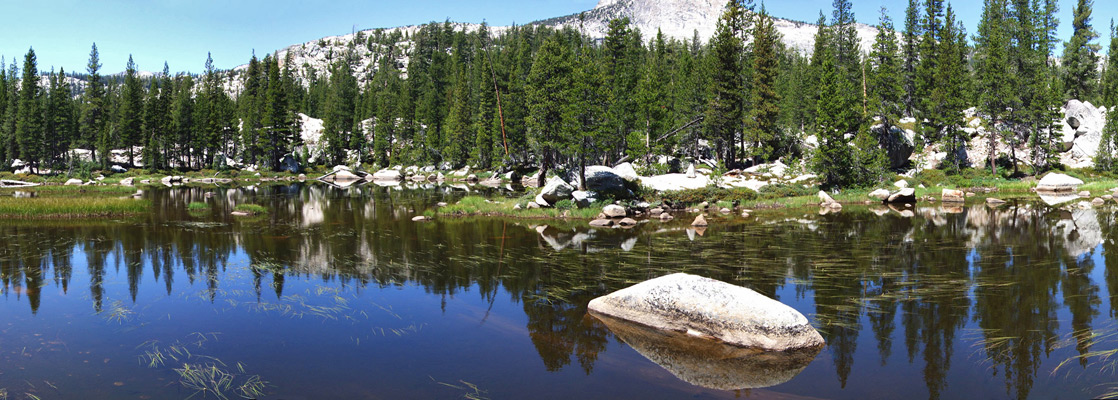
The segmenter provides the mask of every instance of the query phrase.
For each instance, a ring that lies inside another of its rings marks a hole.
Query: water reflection
[[[1118,292],[1118,262],[1105,256],[1116,249],[1113,209],[1054,208],[1038,202],[1014,202],[1001,206],[886,208],[849,207],[823,216],[809,210],[763,213],[749,220],[711,215],[711,227],[700,233],[688,227],[689,216],[670,222],[651,221],[633,229],[590,229],[582,221],[549,222],[490,219],[446,219],[419,225],[409,219],[439,201],[452,201],[466,192],[460,188],[414,185],[412,189],[359,186],[341,188],[309,183],[241,189],[184,187],[146,192],[157,212],[123,221],[34,223],[5,220],[0,228],[7,245],[0,247],[0,278],[9,307],[25,303],[32,315],[69,311],[42,299],[88,297],[87,312],[106,312],[106,285],[125,284],[132,304],[143,306],[143,285],[170,295],[176,290],[195,290],[212,305],[232,295],[222,289],[247,285],[255,301],[288,300],[287,285],[314,280],[359,296],[376,296],[411,285],[420,287],[445,315],[456,297],[479,298],[486,306],[482,321],[510,305],[516,308],[535,356],[547,373],[560,374],[574,364],[589,383],[602,367],[619,374],[603,360],[615,336],[651,360],[679,359],[652,354],[640,335],[627,337],[586,313],[588,300],[640,281],[674,272],[688,272],[742,285],[783,301],[808,315],[827,340],[828,348],[797,377],[775,389],[799,395],[854,398],[882,394],[869,387],[876,374],[899,373],[896,396],[924,390],[931,399],[977,395],[992,397],[1097,396],[1100,384],[1118,381],[1112,370],[1102,368],[1092,354],[1114,347],[1097,339],[1112,330]],[[256,219],[235,219],[228,214],[239,203],[263,204],[271,212]],[[711,376],[690,378],[679,368],[707,366],[681,361],[668,368],[687,382],[709,382],[708,387],[726,388],[737,385],[713,383]],[[754,383],[745,372],[725,379],[756,388],[783,380],[784,374],[769,374]],[[1072,358],[1087,378],[1051,374],[1062,362]],[[192,201],[207,202],[212,208],[200,214],[187,213],[185,205]],[[495,189],[468,187],[469,191],[498,195]],[[490,386],[511,385],[497,379]]]

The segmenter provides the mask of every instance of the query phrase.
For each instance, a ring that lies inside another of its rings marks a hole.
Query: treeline
[[[1099,72],[1098,35],[1091,26],[1092,1],[1080,0],[1073,13],[1074,32],[1059,63],[1055,62],[1056,0],[986,0],[979,30],[971,38],[944,0],[910,0],[899,33],[883,7],[873,48],[862,50],[850,0],[834,0],[830,20],[821,13],[814,51],[809,55],[785,47],[765,9],[756,10],[751,0],[730,0],[710,41],[669,39],[658,32],[648,40],[624,18],[611,21],[605,39],[595,41],[577,28],[510,27],[493,36],[489,27],[457,27],[449,23],[429,23],[410,35],[397,30],[357,34],[341,51],[330,51],[328,66],[293,65],[292,52],[251,59],[245,70],[215,71],[210,60],[202,76],[164,73],[142,79],[131,62],[122,80],[103,78],[95,45],[77,97],[64,71],[50,72],[41,86],[33,49],[24,59],[21,71],[14,62],[0,76],[0,157],[6,167],[17,157],[35,168],[62,169],[71,163],[70,149],[91,149],[103,168],[113,162],[111,150],[124,149],[125,164],[136,165],[137,153],[149,169],[222,168],[227,158],[277,170],[285,153],[305,162],[382,167],[395,164],[472,165],[481,168],[566,168],[631,160],[654,164],[654,156],[713,159],[722,168],[737,168],[784,158],[805,159],[827,186],[859,186],[880,181],[893,166],[884,151],[903,129],[916,130],[916,148],[939,145],[949,154],[943,168],[956,171],[971,162],[997,168],[999,160],[966,160],[965,108],[978,107],[991,145],[1002,140],[1014,149],[1006,163],[1015,170],[1024,162],[1034,174],[1055,167],[1061,142],[1057,121],[1059,106],[1072,97],[1110,106],[1118,104],[1118,71]],[[324,120],[321,152],[301,145],[298,112]],[[1099,165],[1109,169],[1116,135],[1107,134]]]

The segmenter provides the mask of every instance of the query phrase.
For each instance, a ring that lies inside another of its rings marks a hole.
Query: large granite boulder
[[[622,218],[627,216],[627,212],[626,208],[618,205],[610,204],[603,207],[602,213],[607,217],[612,218]]]
[[[665,331],[684,332],[692,336],[709,338],[731,345],[777,351],[818,348],[824,345],[824,340],[803,314],[786,305],[746,288],[699,276],[678,273],[646,281],[593,300],[588,305],[590,311]]]
[[[301,168],[298,162],[293,154],[288,153],[288,154],[283,155],[279,163],[280,170],[283,171],[295,174],[300,172]]]
[[[941,193],[941,200],[944,202],[965,202],[966,195],[963,191],[951,189],[943,189]]]
[[[402,174],[400,170],[394,169],[383,169],[378,171],[373,174],[373,181],[400,181],[404,179],[404,175]]]
[[[591,166],[585,168],[585,188],[600,194],[618,199],[627,199],[633,197],[633,193],[628,186],[628,181],[615,172],[613,169],[605,166]]]
[[[877,189],[871,192],[870,192],[868,196],[873,199],[877,200],[882,201],[886,200],[891,194],[888,190],[884,189]]]
[[[903,188],[891,194],[884,202],[887,203],[916,203],[915,188]]]
[[[1036,188],[1037,192],[1055,193],[1056,192],[1077,192],[1078,186],[1085,183],[1081,180],[1077,179],[1064,174],[1056,173],[1049,173],[1039,181]]]
[[[545,185],[541,191],[539,196],[550,204],[555,204],[562,200],[571,198],[574,188],[565,181],[558,177],[552,177]]]
[[[639,181],[640,177],[631,163],[626,162],[618,165],[613,168],[613,172],[619,176],[626,181],[635,183]]]

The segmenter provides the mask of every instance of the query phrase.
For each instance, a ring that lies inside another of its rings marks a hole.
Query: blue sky
[[[207,52],[212,52],[217,68],[229,68],[245,63],[255,49],[261,55],[289,45],[361,29],[415,24],[436,21],[487,22],[493,25],[504,25],[575,13],[593,8],[598,0],[332,0],[63,0],[21,1],[3,3],[4,17],[0,27],[0,55],[21,60],[29,47],[35,47],[41,71],[64,66],[67,71],[84,71],[91,43],[98,43],[104,72],[122,71],[130,53],[142,70],[159,71],[167,60],[172,71],[202,71]],[[829,17],[831,0],[771,0],[766,3],[772,15],[796,20],[815,21],[821,8]],[[907,0],[853,0],[856,16],[860,22],[876,24],[880,6],[886,6],[900,28]],[[1096,1],[1093,23],[1106,41],[1110,19],[1118,14],[1118,1]],[[970,33],[973,35],[981,9],[982,0],[952,1]],[[1060,0],[1061,38],[1070,37],[1071,12],[1076,0]]]

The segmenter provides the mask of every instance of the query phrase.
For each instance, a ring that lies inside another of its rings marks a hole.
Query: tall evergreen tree
[[[20,84],[18,116],[16,120],[15,139],[19,149],[18,156],[34,169],[38,169],[42,157],[43,131],[44,125],[41,110],[41,98],[42,92],[39,86],[40,81],[37,66],[37,58],[33,49],[29,49],[24,59],[23,69]]]
[[[106,134],[105,123],[105,86],[99,73],[101,66],[99,59],[99,53],[95,42],[91,48],[87,70],[86,88],[83,93],[83,104],[80,128],[81,136],[75,143],[76,147],[97,151],[103,162],[107,162],[107,153],[108,144],[105,138]]]
[[[1065,70],[1064,83],[1067,98],[1087,101],[1093,100],[1096,90],[1095,86],[1098,76],[1099,44],[1093,43],[1098,37],[1098,33],[1091,27],[1091,16],[1093,8],[1093,0],[1078,0],[1077,4],[1073,11],[1073,37],[1066,43],[1063,59],[1063,66]]]
[[[833,56],[827,54],[822,58],[820,73],[820,98],[817,107],[817,128],[819,144],[813,159],[813,168],[821,178],[823,186],[829,188],[850,186],[855,178],[855,169],[852,149],[845,135],[858,133],[860,114],[860,107],[853,82],[844,78],[844,72],[837,67]]]
[[[538,183],[542,188],[548,171],[556,165],[557,153],[564,137],[569,137],[575,129],[574,97],[572,92],[574,67],[570,48],[562,43],[557,36],[547,38],[536,54],[528,79],[528,87],[527,100],[529,112],[527,119],[528,128],[531,133],[530,141],[540,163]]]
[[[323,138],[326,143],[325,157],[331,164],[346,164],[345,147],[351,143],[355,121],[356,98],[358,89],[356,80],[352,73],[348,60],[341,60],[336,62],[331,72],[329,96],[326,103],[326,115],[323,120],[324,126]]]
[[[130,54],[126,67],[124,85],[117,123],[121,144],[127,149],[128,160],[129,166],[135,166],[135,159],[134,148],[144,144],[142,140],[143,116],[143,87],[137,75],[137,68]]]
[[[20,88],[17,78],[21,73],[14,59],[9,66],[7,74],[10,78],[10,82],[8,86],[7,105],[2,122],[0,126],[0,138],[5,144],[5,152],[2,156],[5,162],[3,166],[6,168],[12,160],[19,157],[18,151],[19,149],[16,139],[16,127],[19,114],[20,94],[19,92]]]
[[[752,85],[750,85],[750,108],[746,122],[746,141],[749,146],[754,165],[770,160],[776,152],[774,143],[778,133],[777,123],[780,113],[779,105],[781,100],[775,86],[778,73],[778,53],[781,45],[779,33],[775,29],[772,18],[768,15],[766,9],[762,5],[761,12],[757,14],[753,32],[752,53],[753,66],[752,71]]]
[[[919,0],[908,0],[908,5],[906,9],[905,28],[902,36],[903,56],[902,73],[905,97],[904,96],[905,115],[910,117],[915,115],[917,104],[917,67],[919,63],[920,39],[922,35],[919,13]]]
[[[989,116],[989,148],[994,149],[1009,110],[1018,103],[1017,94],[1019,89],[1015,83],[1017,76],[1011,71],[1010,54],[1011,35],[1008,29],[1013,25],[1009,15],[1009,8],[1007,0],[985,0],[982,17],[978,27],[978,36],[975,37],[976,49],[975,61],[979,88],[979,109]],[[996,151],[990,151],[989,168],[996,173]],[[956,163],[953,167],[957,169],[961,166]]]
[[[742,131],[744,112],[744,96],[745,86],[741,63],[744,50],[744,43],[740,34],[741,28],[740,20],[745,12],[737,0],[730,0],[723,14],[718,21],[715,33],[711,40],[710,95],[704,123],[708,137],[715,144],[718,157],[725,165],[732,165],[736,160],[735,137]]]
[[[867,84],[868,104],[869,115],[875,118],[882,126],[880,135],[890,135],[894,126],[899,123],[899,119],[905,115],[905,96],[902,57],[893,24],[887,13],[886,9],[882,7],[880,13],[880,21],[878,27],[878,34],[869,57]]]
[[[1110,29],[1110,42],[1108,48],[1106,61],[1100,84],[1100,91],[1103,105],[1109,108],[1118,106],[1118,31],[1115,27],[1112,19]]]

